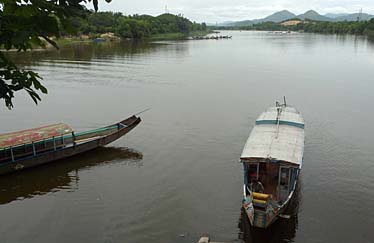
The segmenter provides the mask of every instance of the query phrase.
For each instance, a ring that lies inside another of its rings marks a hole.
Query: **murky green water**
[[[282,35],[263,32],[229,32],[233,40],[220,40],[148,43],[115,43],[83,44],[55,51],[42,51],[17,56],[17,61],[40,73],[50,93],[37,108],[26,95],[17,94],[14,111],[0,107],[0,132],[13,131],[58,122],[68,123],[78,130],[89,129],[112,123],[149,107],[153,109],[142,115],[143,122],[127,136],[105,148],[57,163],[0,178],[0,242],[163,242],[195,242],[205,232],[216,240],[239,241],[239,236],[249,242],[374,242],[374,158],[374,118],[372,104],[374,97],[374,45],[361,38],[302,34]],[[306,123],[306,138],[305,157],[299,191],[293,203],[297,209],[289,211],[294,215],[290,220],[279,220],[268,232],[245,228],[246,222],[241,220],[242,168],[238,161],[242,149],[257,116],[266,108],[284,96],[303,113]]]

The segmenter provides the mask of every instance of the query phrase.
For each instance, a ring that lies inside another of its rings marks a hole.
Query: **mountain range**
[[[274,22],[279,23],[291,19],[299,19],[304,20],[306,19],[318,21],[326,21],[330,22],[345,21],[355,21],[359,20],[362,21],[369,20],[374,17],[374,16],[366,13],[351,13],[353,14],[345,13],[330,13],[322,15],[317,12],[313,10],[310,10],[302,14],[297,15],[287,10],[283,10],[272,14],[264,18],[260,19],[247,20],[234,22],[230,21],[219,24],[221,26],[236,26],[234,27],[247,26],[264,22]]]

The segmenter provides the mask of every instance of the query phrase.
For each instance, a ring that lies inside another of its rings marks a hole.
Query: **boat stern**
[[[272,224],[277,218],[278,213],[279,209],[272,200],[271,195],[259,193],[255,193],[250,191],[244,186],[244,193],[243,206],[250,222],[252,226],[260,228],[266,228]]]

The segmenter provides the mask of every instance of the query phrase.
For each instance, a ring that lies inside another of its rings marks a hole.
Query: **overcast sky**
[[[121,12],[125,14],[143,14],[158,15],[165,12],[165,6],[167,6],[167,11],[174,14],[182,14],[193,21],[213,23],[231,20],[245,20],[249,19],[262,18],[275,12],[286,9],[297,14],[303,13],[308,10],[312,9],[322,14],[329,13],[347,13],[358,12],[362,7],[364,12],[374,14],[374,0],[113,0],[108,5],[104,0],[100,0],[100,11],[110,11]]]

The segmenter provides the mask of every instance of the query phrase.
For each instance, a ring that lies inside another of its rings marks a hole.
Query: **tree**
[[[117,24],[116,33],[117,34],[123,38],[133,38],[133,37],[130,25],[127,19],[120,19]]]
[[[62,32],[74,34],[75,31],[71,22],[72,17],[83,16],[86,9],[84,5],[87,1],[92,2],[96,12],[98,9],[98,0],[0,0],[0,95],[0,99],[4,100],[6,105],[9,109],[13,108],[13,100],[15,92],[23,90],[27,92],[36,104],[41,100],[38,92],[47,93],[47,89],[39,82],[42,78],[36,73],[32,71],[21,69],[9,59],[3,50],[15,49],[19,51],[26,51],[30,49],[34,46],[45,46],[45,41],[58,49],[57,43],[52,40],[52,37],[60,38]],[[106,0],[107,3],[112,0]]]

